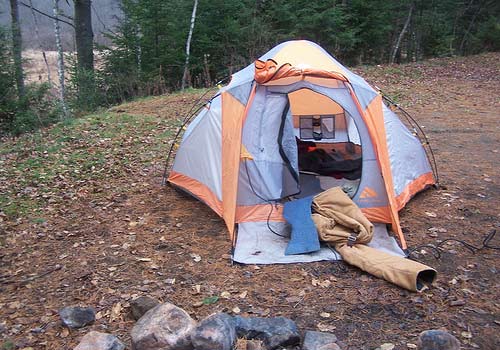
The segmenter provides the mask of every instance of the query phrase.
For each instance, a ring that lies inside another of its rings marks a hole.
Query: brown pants
[[[374,228],[361,211],[340,188],[336,187],[321,193],[313,199],[313,212],[312,217],[319,234],[321,240],[332,244],[346,262],[359,268],[375,276],[412,291],[423,291],[428,284],[432,284],[436,277],[436,271],[426,265],[407,259],[388,254],[364,245],[372,240]]]

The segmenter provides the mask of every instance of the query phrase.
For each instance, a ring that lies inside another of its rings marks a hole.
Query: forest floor
[[[230,242],[223,221],[202,203],[181,195],[172,188],[161,186],[164,159],[173,136],[183,116],[203,90],[138,100],[14,139],[3,140],[0,149],[0,349],[72,349],[90,329],[113,333],[127,343],[134,322],[128,314],[129,302],[138,295],[147,295],[177,304],[198,320],[216,311],[258,316],[286,316],[296,321],[300,329],[328,330],[336,334],[348,349],[373,349],[384,343],[393,343],[396,349],[411,349],[421,331],[436,328],[446,329],[460,339],[464,349],[500,349],[500,282],[498,278],[500,263],[498,250],[483,249],[473,254],[458,242],[447,242],[439,259],[434,258],[430,248],[420,248],[419,259],[438,270],[438,280],[432,288],[419,294],[409,292],[341,263],[323,262],[303,264],[262,266],[231,265]],[[500,228],[500,180],[498,174],[500,162],[500,53],[490,53],[466,58],[445,58],[404,65],[357,67],[356,71],[399,101],[423,126],[432,144],[440,171],[441,189],[430,189],[416,196],[399,214],[410,247],[438,243],[447,238],[455,238],[480,247],[485,235]],[[67,330],[59,322],[58,309],[75,304],[91,306],[97,310],[96,324],[77,330]],[[490,244],[499,247],[500,233]]]

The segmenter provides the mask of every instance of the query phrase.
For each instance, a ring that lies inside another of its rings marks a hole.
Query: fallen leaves
[[[151,262],[152,260],[151,258],[147,258],[141,257],[143,258],[137,258],[136,260],[140,262]]]
[[[70,332],[68,328],[64,327],[59,334],[59,337],[64,338],[68,337],[70,334]]]
[[[121,318],[122,308],[123,310],[121,303],[119,302],[115,304],[112,306],[109,316],[110,322],[112,322],[120,319]]]
[[[473,337],[471,332],[467,331],[462,331],[461,334],[462,337],[466,339],[472,339],[472,337]]]
[[[302,299],[301,297],[297,296],[290,296],[292,297],[287,297],[285,300],[289,303],[293,304],[295,303],[299,303]]]
[[[13,309],[20,309],[25,304],[23,304],[19,301],[15,301],[13,302],[12,302],[8,304],[8,308]]]
[[[230,299],[231,297],[231,293],[227,292],[228,291],[223,291],[220,295],[221,298],[226,299]]]
[[[312,285],[316,287],[318,286],[323,288],[327,288],[331,286],[332,282],[329,280],[328,279],[326,280],[315,279],[313,278],[311,282]]]
[[[439,260],[424,256],[440,273],[438,285],[429,292],[418,294],[419,299],[385,283],[353,269],[343,272],[331,263],[302,264],[298,266],[231,266],[228,241],[221,221],[200,204],[179,197],[170,189],[159,186],[164,154],[171,139],[161,133],[176,121],[170,106],[161,105],[171,97],[164,96],[152,102],[141,101],[128,108],[138,114],[128,120],[102,115],[82,118],[69,127],[43,131],[42,138],[33,135],[5,141],[0,147],[0,231],[7,233],[0,240],[2,274],[18,278],[44,273],[48,265],[64,262],[64,270],[47,278],[35,280],[30,287],[12,290],[10,285],[3,286],[0,303],[6,331],[17,339],[29,338],[31,329],[48,324],[47,330],[35,336],[47,348],[63,348],[81,336],[81,332],[70,332],[52,324],[58,320],[54,313],[42,319],[46,311],[57,310],[58,304],[72,300],[97,306],[98,327],[122,334],[121,324],[126,320],[127,298],[146,293],[192,308],[191,313],[197,318],[219,311],[264,317],[282,315],[294,318],[300,326],[305,324],[321,331],[349,334],[349,325],[366,322],[366,327],[358,327],[351,348],[393,342],[399,347],[405,347],[403,333],[428,326],[430,317],[434,327],[442,320],[466,343],[470,338],[461,336],[461,331],[484,342],[479,346],[486,348],[488,329],[500,326],[500,320],[494,320],[498,297],[494,254],[488,251],[485,262],[483,254],[469,255],[461,248]],[[466,142],[462,144],[460,132],[464,119],[444,101],[431,112],[427,103],[416,111],[427,125],[428,135],[437,147],[436,155],[447,189],[426,191],[401,212],[410,248],[428,243],[444,235],[480,244],[480,227],[498,227],[497,200],[491,190],[497,182],[495,163],[499,146],[494,133],[488,133],[488,114],[494,115],[495,109],[484,104],[482,112],[468,111],[466,119],[486,124],[480,137],[468,132]],[[410,99],[422,93],[422,86],[410,95],[408,86],[397,85],[399,99]],[[142,116],[154,108],[163,110],[161,120]],[[372,326],[380,319],[384,320],[384,333]],[[31,315],[32,324],[26,327],[23,319],[22,314]],[[492,327],[481,327],[477,320],[491,320]],[[472,168],[466,153],[478,155]],[[461,91],[470,87],[461,81],[454,88]],[[471,270],[470,264],[474,264],[473,271],[457,271],[460,264]],[[207,230],[217,233],[208,238],[205,225],[214,225]],[[124,260],[102,262],[104,257]],[[426,79],[427,93],[434,89]],[[83,256],[88,263],[82,272]],[[445,244],[446,250],[459,245]],[[429,95],[426,100],[441,102]],[[460,274],[470,274],[469,282]],[[455,323],[467,319],[466,326]],[[416,348],[408,342],[407,349]]]
[[[200,262],[202,259],[200,255],[193,253],[191,253],[190,256],[193,260],[195,262]]]
[[[316,326],[319,331],[324,332],[332,332],[337,328],[333,325],[328,323],[323,322],[319,322]]]

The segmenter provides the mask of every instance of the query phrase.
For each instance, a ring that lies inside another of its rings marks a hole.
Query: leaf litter
[[[232,266],[229,259],[230,243],[223,222],[203,204],[160,184],[165,155],[184,113],[202,92],[195,91],[135,101],[104,112],[65,123],[0,144],[0,316],[4,340],[22,348],[72,349],[84,333],[91,329],[114,333],[127,343],[134,322],[128,315],[128,302],[142,294],[178,304],[198,320],[214,312],[226,311],[246,316],[285,316],[294,319],[300,328],[333,332],[349,347],[360,348],[367,344],[395,344],[397,348],[415,344],[419,331],[444,327],[461,339],[464,348],[497,348],[500,305],[497,277],[500,261],[496,252],[487,249],[473,255],[458,244],[446,245],[440,261],[425,253],[420,259],[439,270],[436,286],[418,296],[350,268],[339,269],[339,263],[322,263],[262,266]],[[500,163],[497,112],[500,106],[499,53],[490,53],[476,56],[437,59],[399,66],[401,74],[393,74],[394,66],[360,67],[356,71],[394,97],[424,126],[437,157],[443,187],[419,194],[400,212],[402,226],[411,247],[431,243],[450,237],[478,245],[488,230],[500,228],[498,212],[500,194],[497,168]],[[71,333],[60,325],[57,312],[62,306],[83,305],[95,307],[98,318],[95,325]]]

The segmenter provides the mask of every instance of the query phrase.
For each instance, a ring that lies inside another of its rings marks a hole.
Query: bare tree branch
[[[31,10],[49,18],[53,20],[57,20],[58,21],[66,24],[69,25],[74,28],[74,27],[73,23],[68,22],[59,18],[57,18],[39,10],[37,8],[31,7],[31,6],[20,1],[19,4],[21,4],[21,5],[31,9]],[[65,17],[71,20],[74,20],[70,17],[66,16]]]
[[[99,14],[96,10],[93,4],[94,3],[91,3],[91,7],[96,17],[103,27],[105,31],[107,31],[112,34],[115,35],[117,35],[113,30],[109,29],[106,25],[102,20]]]

